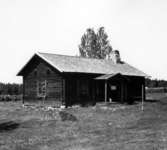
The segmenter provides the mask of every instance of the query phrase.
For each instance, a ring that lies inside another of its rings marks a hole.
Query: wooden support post
[[[65,101],[65,79],[63,79],[63,96],[62,94],[63,98],[62,101],[62,105],[64,105]]]
[[[95,80],[94,86],[95,90],[94,88],[94,99],[96,103],[97,100],[97,95],[96,97],[97,93],[97,82]]]
[[[23,76],[23,91],[22,102],[23,106],[24,105],[25,99],[25,81]]]
[[[126,82],[124,85],[124,101],[126,102],[128,99],[128,89],[127,91],[128,87],[126,86],[128,86]]]
[[[144,94],[145,90],[144,87],[145,89],[144,84],[142,84],[142,104],[141,108],[142,112],[144,109],[144,101],[145,95]]]
[[[123,103],[124,99],[124,86],[122,82],[121,84],[121,103]]]
[[[107,103],[107,80],[105,80],[105,103]]]
[[[95,87],[94,83],[95,85],[94,81],[89,81],[92,83],[90,84],[91,90],[91,98],[94,104],[95,98]]]
[[[145,87],[145,80],[144,78],[144,82],[143,87],[144,85],[143,89],[143,93],[144,95],[143,94],[144,98],[144,102],[146,100]]]

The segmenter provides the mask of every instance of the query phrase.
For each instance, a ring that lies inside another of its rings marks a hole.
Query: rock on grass
[[[59,114],[62,121],[77,121],[77,118],[73,115],[65,111],[60,111]]]

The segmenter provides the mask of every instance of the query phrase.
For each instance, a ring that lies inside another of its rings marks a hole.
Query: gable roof
[[[112,60],[100,59],[84,58],[76,56],[70,56],[62,55],[47,53],[36,53],[35,55],[39,56],[42,59],[48,63],[59,71],[63,73],[63,72],[80,73],[84,73],[103,74],[112,74],[121,73],[122,75],[141,76],[149,76],[143,72],[124,62],[123,63],[115,64]],[[18,75],[22,75],[22,70],[27,66],[30,61],[19,71]],[[32,56],[32,58],[30,60],[34,58]]]

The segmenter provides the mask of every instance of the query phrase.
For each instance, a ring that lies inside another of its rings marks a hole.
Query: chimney
[[[121,63],[121,61],[120,54],[118,50],[114,50],[110,52],[112,53],[108,54],[110,55],[106,57],[106,59],[110,59],[116,64]]]

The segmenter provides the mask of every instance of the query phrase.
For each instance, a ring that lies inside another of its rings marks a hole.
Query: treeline
[[[167,81],[165,80],[151,79],[146,79],[146,87],[152,88],[163,87],[167,87]]]
[[[22,84],[10,83],[5,84],[7,83],[0,83],[0,95],[18,95],[22,94],[22,90],[23,88]]]

